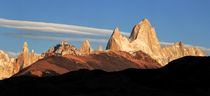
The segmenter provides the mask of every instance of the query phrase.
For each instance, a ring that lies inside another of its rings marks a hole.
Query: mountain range
[[[48,76],[60,75],[65,73],[82,69],[86,69],[93,70],[98,69],[103,70],[108,72],[112,72],[119,71],[130,68],[147,69],[155,69],[160,68],[166,65],[171,61],[186,56],[206,56],[198,47],[193,47],[186,49],[185,48],[182,42],[176,43],[172,46],[168,46],[162,47],[160,45],[154,29],[151,25],[148,19],[143,19],[140,23],[136,24],[133,29],[129,38],[121,35],[119,29],[115,28],[106,46],[106,50],[102,50],[102,46],[100,44],[98,50],[93,50],[88,40],[84,41],[80,49],[78,49],[72,45],[71,45],[64,41],[57,45],[52,47],[50,47],[48,51],[44,52],[39,56],[33,51],[29,52],[28,46],[26,42],[24,43],[23,50],[17,58],[9,58],[7,54],[0,50],[0,79],[8,78],[12,76],[32,75],[41,77],[50,75]]]
[[[205,56],[205,55],[199,48],[195,47],[191,47],[187,49],[185,49],[184,45],[182,42],[174,43],[174,45],[172,46],[164,46],[162,49],[156,35],[155,28],[152,27],[148,19],[145,18],[139,23],[135,25],[129,38],[128,40],[125,36],[120,35],[119,29],[117,27],[114,31],[108,42],[106,49],[109,50],[118,50],[130,52],[134,52],[140,50],[144,52],[149,55],[163,66],[167,64],[171,61],[182,57],[185,56]]]

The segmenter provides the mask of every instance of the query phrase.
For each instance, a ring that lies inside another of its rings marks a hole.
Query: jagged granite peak
[[[120,33],[118,27],[116,27],[113,32],[112,37],[119,38],[120,37]]]
[[[9,61],[9,57],[8,56],[4,51],[0,50],[0,56],[1,60],[5,61]]]
[[[26,55],[29,56],[29,51],[27,42],[24,42],[23,49],[21,53]]]
[[[100,44],[97,50],[98,51],[103,51],[103,49],[101,45]]]
[[[136,39],[139,38],[143,40],[145,38],[147,38],[149,33],[150,33],[151,29],[151,25],[148,19],[144,18],[146,19],[144,19],[139,23],[135,25],[129,38],[131,42],[132,41]]]
[[[13,75],[13,74],[17,72],[15,69],[16,68],[15,64],[16,66],[15,61],[15,59],[13,58],[9,58],[8,56],[4,51],[0,50],[0,80],[5,79],[3,78],[8,78]]]
[[[31,52],[31,55],[30,55],[27,42],[24,42],[23,50],[22,51],[18,57],[17,60],[17,69],[15,70],[20,70],[29,66],[34,62],[38,60],[38,55],[34,53],[33,49]]]
[[[50,48],[46,53],[42,53],[42,57],[48,56],[50,54],[64,55],[68,54],[75,55],[81,55],[81,51],[80,53],[79,49],[75,48],[75,46],[72,46],[65,41],[62,41],[61,44],[57,44],[56,46],[50,47]]]
[[[150,21],[146,18],[145,18],[139,23],[149,24],[151,27],[151,25]]]
[[[26,67],[30,65],[31,63],[31,58],[29,52],[28,46],[27,42],[24,42],[23,50],[22,51],[18,57],[17,60],[17,62],[21,68],[21,69]]]
[[[121,46],[117,46],[119,45],[123,45],[121,43],[122,40],[119,39],[128,39],[126,37],[122,37],[119,31],[118,27],[116,27],[113,32],[107,44],[106,49],[115,50],[122,50]]]
[[[28,46],[27,42],[24,42],[24,44],[23,48],[28,48]]]
[[[34,52],[32,49],[31,54],[30,56],[28,49],[27,42],[25,42],[23,46],[23,50],[22,51],[18,57],[19,58],[9,58],[8,55],[1,50],[0,51],[0,80],[5,79],[3,78],[8,78],[20,71],[22,69],[29,66],[33,63],[37,61],[39,58],[37,54],[35,53]]]
[[[88,40],[87,40],[83,42],[81,47],[80,50],[78,49],[74,46],[69,44],[65,41],[63,41],[59,44],[55,45],[57,46],[50,47],[50,49],[46,52],[42,53],[41,55],[42,59],[44,57],[55,55],[73,55],[77,56],[89,54],[92,52],[93,52],[93,50]]]
[[[132,47],[135,47],[139,48],[143,51],[148,54],[152,53],[159,54],[158,52],[160,48],[160,45],[156,35],[155,28],[152,28],[152,27],[149,21],[147,21],[149,20],[145,18],[145,19],[140,22],[140,23],[135,25],[129,38],[129,42],[133,44],[131,45],[136,45]],[[137,48],[133,48],[135,49]]]
[[[142,51],[149,55],[154,59],[158,61],[160,64],[164,65],[173,60],[184,56],[205,56],[205,54],[198,48],[193,47],[193,48],[186,49],[185,50],[184,45],[182,42],[174,43],[174,45],[161,48],[160,44],[157,37],[155,30],[156,29],[152,27],[148,19],[145,18],[139,23],[135,25],[129,38],[128,40],[126,37],[122,37],[118,31],[115,29],[113,32],[113,34],[119,33],[119,34],[113,36],[113,35],[110,38],[107,44],[106,50],[113,50],[118,51],[118,50],[122,51],[133,52],[141,50]]]
[[[88,54],[92,52],[93,52],[93,50],[88,40],[87,40],[83,42],[81,46],[80,51],[81,53]]]

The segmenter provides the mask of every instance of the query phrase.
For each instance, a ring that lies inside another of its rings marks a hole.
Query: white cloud
[[[68,37],[54,36],[45,36],[39,35],[25,34],[4,34],[4,35],[12,37],[25,38],[36,39],[40,40],[44,40],[59,41],[63,41],[76,42],[74,41],[78,42],[82,42],[86,40],[90,41],[88,42],[102,43],[106,43],[109,41],[105,39],[101,39],[87,38],[76,38]]]
[[[199,46],[195,46],[188,44],[184,44],[185,49],[186,48],[193,47],[197,47],[202,51],[205,53],[210,54],[210,48],[207,48]],[[171,46],[175,43],[165,42],[160,42],[160,45],[163,46]]]
[[[15,58],[19,56],[20,52],[16,52],[8,51],[3,51],[11,58]]]
[[[108,35],[112,34],[113,30],[103,29],[94,28],[81,26],[71,25],[61,24],[51,23],[39,22],[25,21],[15,20],[11,20],[0,18],[0,27],[9,28],[19,29],[24,30],[29,30],[43,32],[59,33],[76,34],[85,35],[89,35],[93,36],[100,35],[105,36],[103,35]],[[121,32],[122,35],[129,36],[130,34],[126,32]]]
[[[171,46],[175,43],[166,42],[159,42],[161,46]]]

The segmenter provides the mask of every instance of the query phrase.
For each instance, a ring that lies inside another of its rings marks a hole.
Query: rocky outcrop
[[[84,54],[91,54],[89,53],[93,52],[93,50],[91,46],[90,45],[89,41],[87,40],[83,42],[80,49],[80,52]]]
[[[119,50],[124,51],[133,52],[141,50],[147,54],[148,54],[153,58],[159,62],[160,64],[164,65],[173,60],[184,56],[205,56],[205,55],[199,48],[193,47],[186,49],[185,49],[183,44],[182,42],[176,43],[172,46],[166,46],[162,48],[161,47],[159,43],[158,39],[156,35],[155,30],[151,25],[147,18],[145,19],[140,22],[140,23],[135,25],[129,38],[128,40],[125,36],[121,36],[118,28],[115,29],[108,42],[106,49],[111,50]]]
[[[90,45],[89,41],[87,40],[83,42],[81,47],[80,50],[75,47],[68,44],[67,42],[63,41],[62,40],[61,44],[57,44],[56,46],[50,47],[50,49],[46,52],[42,53],[41,57],[43,58],[44,57],[59,55],[63,56],[64,55],[73,55],[77,56],[91,54],[89,53],[93,52],[93,50],[91,46]]]
[[[28,47],[27,42],[25,42],[23,48],[22,52],[20,54],[17,59],[17,65],[16,70],[20,70],[29,66],[36,61],[37,61],[39,57],[38,56],[35,52],[34,54],[34,52],[32,49],[31,55],[30,55]]]
[[[15,59],[13,58],[9,58],[8,55],[1,50],[0,51],[0,80],[2,80],[2,79],[10,77],[12,75],[16,72],[15,68],[14,64],[15,66]]]
[[[47,53],[42,53],[45,55],[54,55],[52,54],[57,55],[63,55],[67,54],[76,55],[81,55],[81,51],[80,53],[79,49],[75,48],[75,47],[68,44],[67,42],[63,41],[62,40],[61,44],[57,44],[56,46],[52,47],[51,46]]]

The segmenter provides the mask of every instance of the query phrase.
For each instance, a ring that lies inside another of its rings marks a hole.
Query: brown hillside
[[[62,74],[72,71],[75,71],[81,69],[89,69],[91,70],[96,69],[100,69],[109,72],[114,71],[118,71],[123,70],[129,68],[148,69],[152,69],[159,68],[162,66],[154,60],[148,55],[140,51],[133,53],[132,54],[127,52],[119,51],[104,51],[102,52],[96,52],[92,54],[81,56],[70,55],[58,56],[52,56],[46,57],[36,62],[30,66],[24,69],[20,72],[15,75],[16,76],[24,75],[43,76],[50,76]]]

